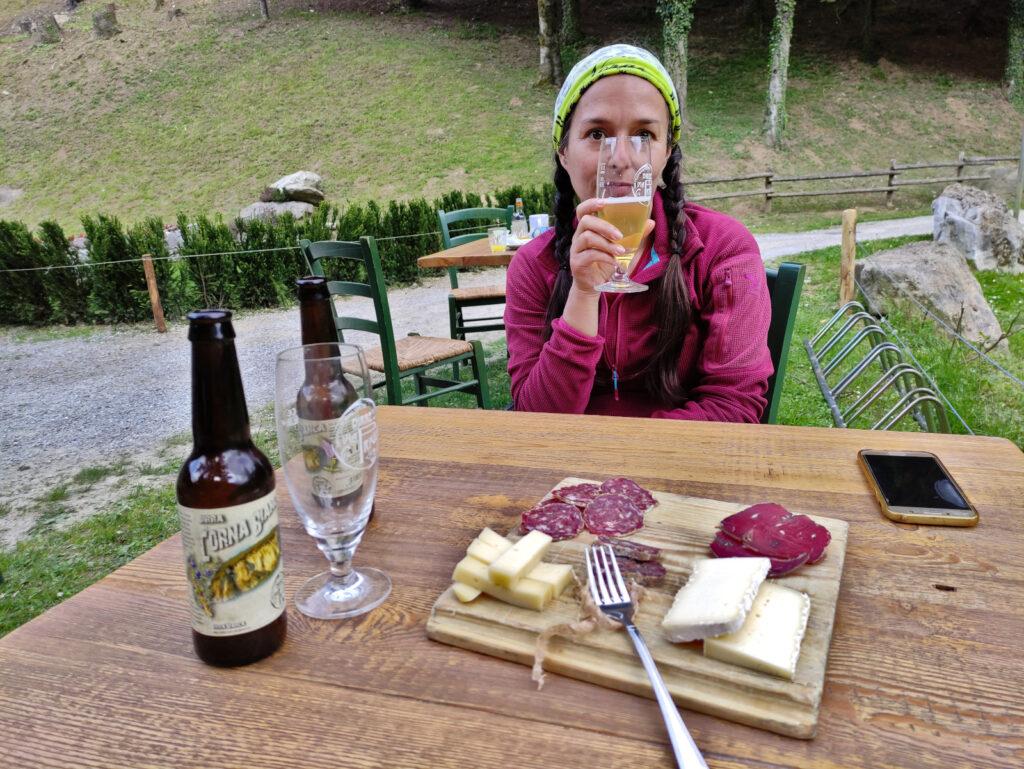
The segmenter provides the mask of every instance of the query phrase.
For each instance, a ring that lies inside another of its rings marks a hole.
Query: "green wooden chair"
[[[338,315],[334,308],[339,341],[344,342],[344,330],[356,330],[377,334],[381,345],[365,352],[368,369],[384,374],[384,380],[374,384],[374,388],[386,386],[387,402],[393,405],[415,404],[426,406],[429,399],[451,392],[463,391],[475,394],[479,407],[487,409],[491,406],[483,350],[479,341],[473,341],[412,335],[395,340],[388,298],[375,238],[363,237],[357,242],[300,240],[300,244],[312,274],[325,277],[324,262],[337,259],[353,261],[363,265],[368,282],[342,281],[328,281],[328,288],[332,296],[360,296],[372,299],[376,320]],[[463,362],[471,366],[473,376],[470,380],[460,381],[429,376],[426,371],[444,365],[457,365]],[[401,381],[410,377],[414,380],[417,395],[403,399]]]
[[[458,268],[448,267],[451,290],[448,296],[450,323],[450,334],[453,339],[466,339],[466,334],[495,330],[504,330],[503,315],[467,318],[463,309],[470,307],[505,305],[505,286],[493,285],[467,288],[458,286]],[[486,237],[486,232],[479,232],[450,235],[450,225],[462,222],[492,220],[510,228],[514,207],[510,205],[506,208],[473,208],[447,212],[443,210],[438,210],[443,246],[446,249]]]
[[[775,372],[769,377],[767,395],[768,403],[761,419],[761,423],[770,424],[776,423],[785,374],[787,360],[805,273],[805,266],[801,264],[783,262],[775,269],[767,269],[766,274],[769,293],[771,298],[771,321],[768,336],[768,343]]]

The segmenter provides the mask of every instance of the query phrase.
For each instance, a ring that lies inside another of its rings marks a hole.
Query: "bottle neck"
[[[250,425],[234,341],[230,339],[192,341],[192,418],[193,440],[196,450],[209,451],[244,445],[251,443]]]
[[[311,296],[300,298],[300,315],[302,344],[336,344],[338,336],[330,297]],[[335,348],[331,354],[338,354]]]

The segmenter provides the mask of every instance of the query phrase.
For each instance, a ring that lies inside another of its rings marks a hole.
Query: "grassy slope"
[[[10,96],[0,97],[0,180],[26,193],[1,215],[34,223],[53,216],[75,231],[79,214],[102,210],[132,221],[154,213],[169,220],[177,210],[236,212],[277,176],[305,167],[323,174],[332,201],[429,195],[455,188],[483,191],[512,182],[537,183],[549,177],[551,156],[546,143],[553,87],[533,87],[535,47],[530,29],[501,30],[431,17],[288,14],[263,27],[251,20],[251,5],[190,4],[186,21],[170,21],[147,0],[128,0],[117,9],[125,31],[119,41],[93,41],[86,10],[80,10],[62,45],[32,49],[23,35],[0,38],[0,72]],[[769,151],[758,142],[766,56],[759,43],[732,45],[726,57],[718,40],[695,37],[690,84],[691,129],[684,143],[691,177],[704,177],[773,167],[788,172],[885,167],[892,156],[906,160],[954,157],[958,149],[986,154],[1014,152],[1020,116],[1003,99],[996,83],[917,73],[884,62],[878,67],[796,53],[790,77],[790,137],[782,151]],[[771,218],[761,214],[759,202],[722,203],[756,229],[784,229],[833,223],[835,209],[856,203],[869,209],[880,206],[881,194],[856,200],[814,199],[777,203]],[[917,212],[928,205],[929,193],[899,193],[902,212]]]

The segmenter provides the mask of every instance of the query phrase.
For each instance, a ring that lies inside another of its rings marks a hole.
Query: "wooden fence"
[[[852,171],[829,173],[794,175],[777,175],[771,170],[734,176],[685,181],[686,186],[690,188],[700,185],[720,185],[761,180],[761,188],[726,192],[715,192],[707,195],[687,196],[688,200],[695,202],[729,198],[754,197],[763,197],[766,211],[770,213],[773,199],[815,196],[825,196],[884,193],[887,207],[893,206],[893,196],[899,188],[944,183],[978,181],[989,179],[991,175],[965,175],[965,170],[973,166],[984,166],[996,163],[1015,162],[1020,167],[1022,159],[1015,156],[969,157],[960,151],[957,160],[949,162],[899,163],[895,160],[891,161],[889,168],[875,171]],[[806,190],[777,190],[776,185],[808,181],[825,181],[845,179],[869,179],[875,177],[886,178],[885,186]],[[955,175],[926,178],[899,178],[911,170],[955,168]]]

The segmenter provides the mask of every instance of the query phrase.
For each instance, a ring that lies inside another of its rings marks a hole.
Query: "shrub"
[[[94,218],[89,216],[81,218],[88,244],[92,286],[89,303],[91,313],[97,320],[111,322],[136,322],[151,316],[142,262],[136,261],[141,255],[133,247],[118,218],[100,214]]]
[[[89,296],[91,285],[90,270],[79,260],[77,251],[70,245],[61,227],[55,221],[45,221],[40,224],[37,237],[44,262],[48,265],[61,268],[41,273],[50,312],[50,321],[71,325],[89,320]]]
[[[39,324],[47,322],[50,316],[50,311],[41,271],[33,270],[21,272],[7,272],[0,274],[0,322],[10,324]],[[25,225],[20,222],[0,221],[0,270],[13,270],[46,266],[42,250]]]

